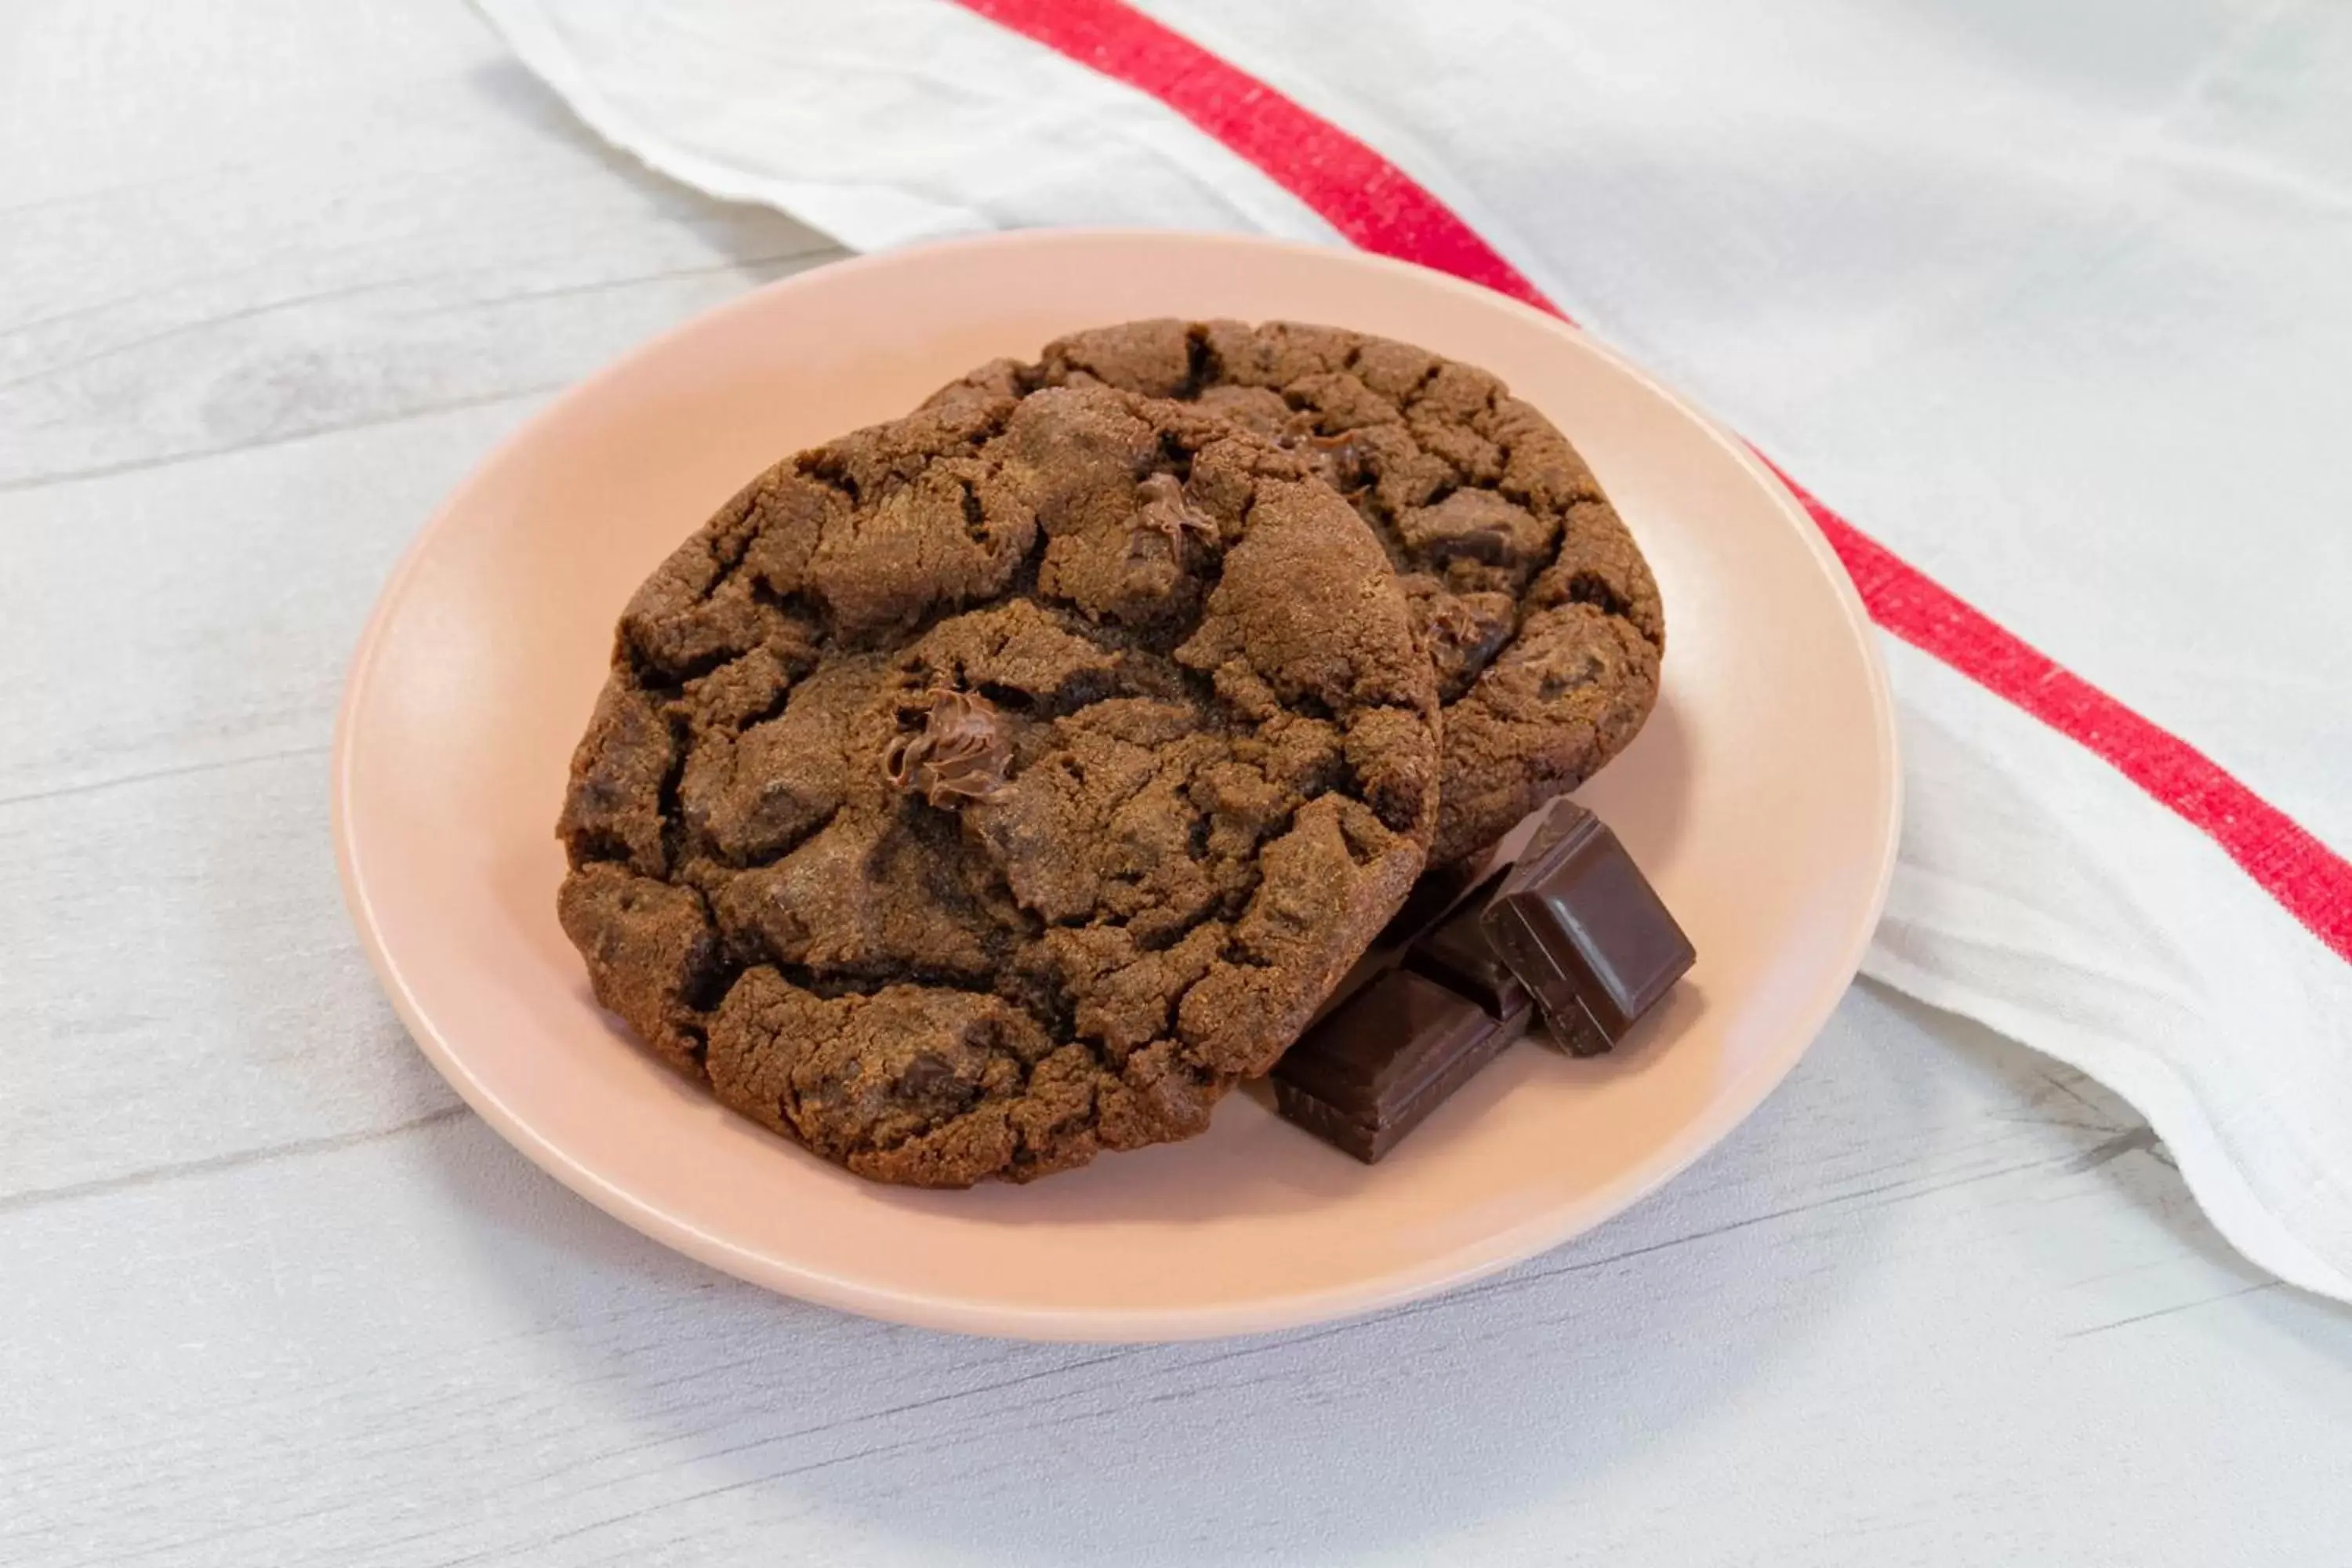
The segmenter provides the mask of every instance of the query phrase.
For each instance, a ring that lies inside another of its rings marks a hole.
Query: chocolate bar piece
[[[1279,1061],[1271,1075],[1280,1114],[1368,1163],[1377,1160],[1523,1031],[1529,1012],[1524,1003],[1512,1016],[1496,1017],[1473,1000],[1411,969],[1393,969],[1381,975],[1306,1034]]]
[[[1428,871],[1419,878],[1397,913],[1374,939],[1373,949],[1402,949],[1424,933],[1460,901],[1470,885],[1471,867],[1455,864]]]
[[[1397,914],[1380,931],[1359,960],[1325,999],[1310,1022],[1329,1016],[1385,972],[1395,967],[1409,949],[1450,913],[1463,907],[1475,907],[1491,889],[1482,888],[1477,900],[1465,900],[1463,896],[1471,884],[1471,867],[1457,865],[1428,871],[1417,880]]]
[[[1582,807],[1564,799],[1555,801],[1481,916],[1492,945],[1528,989],[1559,1042],[1580,1057],[1607,1051],[1692,967],[1694,948],[1611,830]]]
[[[1477,1002],[1491,1016],[1503,1017],[1525,1010],[1529,1001],[1525,988],[1494,949],[1483,928],[1482,913],[1507,873],[1498,873],[1404,951],[1403,964]]]

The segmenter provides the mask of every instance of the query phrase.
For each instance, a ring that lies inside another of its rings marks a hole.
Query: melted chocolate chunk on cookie
[[[995,708],[978,694],[943,688],[931,692],[919,731],[898,735],[885,752],[885,774],[894,786],[937,807],[992,798],[1003,785],[1012,757]]]
[[[1369,483],[1366,447],[1355,432],[1348,431],[1328,436],[1315,433],[1311,416],[1295,415],[1286,420],[1276,441],[1286,448],[1300,452],[1324,481],[1352,500],[1357,500]]]
[[[1172,475],[1162,473],[1150,476],[1138,486],[1138,493],[1146,502],[1136,515],[1136,538],[1156,537],[1163,541],[1170,558],[1181,564],[1185,558],[1188,546],[1195,542],[1213,543],[1218,540],[1220,531],[1215,520],[1191,504],[1181,484]]]
[[[1507,594],[1490,591],[1455,594],[1436,578],[1416,573],[1402,579],[1422,644],[1438,679],[1442,702],[1455,703],[1518,631],[1517,602]]]
[[[1392,340],[1307,324],[1156,320],[1079,332],[1047,344],[1036,362],[995,361],[934,395],[931,406],[948,407],[1069,387],[1106,386],[1184,401],[1279,443],[1353,506],[1408,584],[1419,632],[1446,705],[1442,815],[1432,860],[1446,864],[1476,855],[1545,800],[1577,785],[1615,755],[1640,728],[1655,700],[1664,626],[1654,577],[1589,468],[1559,431],[1489,374]],[[1564,658],[1591,670],[1585,679],[1526,680],[1513,653],[1530,643],[1544,662]]]
[[[1111,1151],[1193,1135],[1234,1081],[1267,1069],[1413,884],[1437,819],[1438,691],[1400,580],[1360,521],[1292,454],[1192,406],[1093,387],[971,400],[840,437],[763,473],[652,574],[623,615],[610,679],[576,754],[560,828],[572,860],[559,910],[601,1002],[725,1103],[863,1176],[930,1186],[1041,1176]]]

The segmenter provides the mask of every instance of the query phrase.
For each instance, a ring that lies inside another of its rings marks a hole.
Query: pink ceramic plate
[[[1754,458],[1643,375],[1570,329],[1499,296],[1418,268],[1345,252],[1218,237],[1041,230],[835,264],[764,289],[660,339],[562,398],[494,455],[428,526],[383,595],[352,671],[335,750],[335,830],[349,906],[385,986],[421,1047],[478,1112],[532,1160],[620,1219],[708,1264],[783,1291],[866,1314],[959,1330],[1044,1338],[1141,1340],[1225,1334],[1323,1321],[1439,1291],[1559,1244],[1620,1211],[1689,1163],[1748,1113],[1800,1057],[1851,979],[1880,907],[1896,842],[1897,784],[1889,700],[1861,605],[1822,538]],[[1079,327],[1162,314],[1315,320],[1392,335],[1492,369],[1567,430],[1601,477],[1657,572],[1671,627],[1662,702],[1637,742],[1580,795],[1614,826],[1696,940],[1698,968],[1616,1056],[1580,1063],[1523,1041],[1375,1168],[1359,1165],[1236,1094],[1199,1141],[1118,1156],[1034,1185],[936,1194],[865,1184],[722,1110],[636,1047],[594,1005],[552,908],[563,861],[552,832],[570,755],[602,680],[616,612],[645,574],[747,478],[779,455],[905,410],[952,374]]]

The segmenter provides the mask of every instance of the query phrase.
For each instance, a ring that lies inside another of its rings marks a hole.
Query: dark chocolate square
[[[1482,925],[1486,907],[1506,875],[1498,873],[1404,951],[1403,964],[1477,1002],[1491,1016],[1501,1017],[1524,1009],[1528,1000],[1525,988],[1495,950]]]
[[[1367,1163],[1375,1162],[1522,1031],[1528,1015],[1524,1005],[1512,1016],[1496,1018],[1473,1000],[1409,969],[1386,973],[1311,1029],[1278,1062],[1272,1074],[1278,1109],[1284,1116]]]
[[[1571,801],[1555,801],[1481,917],[1485,931],[1496,950],[1530,993],[1562,1045],[1580,1055],[1607,1049],[1663,996],[1694,963],[1696,951],[1608,826]]]
[[[1455,866],[1431,870],[1419,879],[1399,912],[1391,920],[1314,1014],[1314,1022],[1331,1015],[1382,973],[1401,963],[1407,950],[1451,914],[1458,918],[1466,909],[1472,919],[1492,888],[1482,888],[1476,899],[1464,899],[1471,882],[1472,867]]]

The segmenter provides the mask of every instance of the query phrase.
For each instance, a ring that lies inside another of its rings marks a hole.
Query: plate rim
[[[651,335],[562,390],[486,451],[412,538],[378,594],[348,663],[331,746],[331,830],[344,907],[382,988],[417,1048],[469,1108],[533,1164],[616,1220],[694,1260],[766,1289],[859,1315],[934,1330],[1039,1341],[1143,1343],[1219,1338],[1350,1320],[1461,1288],[1561,1245],[1613,1218],[1674,1179],[1753,1113],[1808,1051],[1854,979],[1887,898],[1899,847],[1904,792],[1891,684],[1864,603],[1828,539],[1782,479],[1750,447],[1647,371],[1576,324],[1483,287],[1411,262],[1330,246],[1239,234],[1112,226],[1030,228],[963,236],[830,261],[761,286]],[[1876,872],[1871,895],[1845,931],[1836,967],[1845,978],[1811,996],[1784,1046],[1727,1082],[1706,1110],[1648,1158],[1580,1200],[1416,1265],[1350,1285],[1328,1286],[1207,1308],[1012,1308],[866,1283],[743,1247],[617,1184],[544,1135],[477,1078],[430,1019],[378,928],[351,823],[356,726],[390,628],[434,545],[491,474],[572,409],[677,339],[846,269],[877,270],[983,249],[1044,248],[1108,240],[1282,252],[1393,275],[1505,310],[1531,329],[1568,336],[1658,397],[1729,454],[1793,528],[1830,585],[1866,678],[1880,783]]]

